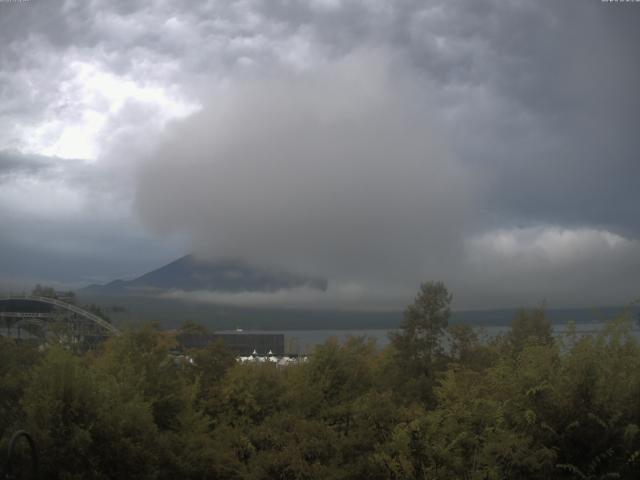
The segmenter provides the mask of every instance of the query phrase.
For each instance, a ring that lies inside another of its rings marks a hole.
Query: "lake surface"
[[[389,342],[389,333],[398,330],[392,329],[357,329],[353,330],[285,330],[281,331],[265,330],[245,330],[244,333],[283,333],[285,337],[285,347],[288,353],[310,353],[316,345],[322,344],[331,338],[335,338],[340,342],[344,342],[350,337],[365,337],[374,339],[379,347],[385,347]],[[504,326],[487,326],[474,329],[482,338],[492,338],[508,331],[510,327]],[[602,323],[575,323],[576,332],[583,335],[599,333],[606,324]],[[553,324],[554,334],[559,336],[566,331],[567,326],[563,324]],[[633,332],[634,336],[640,340],[640,330],[636,328]],[[218,332],[221,333],[237,333],[232,330]]]

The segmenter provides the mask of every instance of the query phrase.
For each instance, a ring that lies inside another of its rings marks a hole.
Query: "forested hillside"
[[[614,319],[598,336],[578,337],[569,325],[564,336],[555,339],[542,309],[517,314],[508,333],[486,343],[469,326],[448,326],[450,296],[443,284],[423,284],[415,302],[406,309],[401,330],[384,351],[363,338],[354,338],[343,345],[330,341],[318,347],[306,363],[278,369],[274,364],[242,365],[218,344],[191,353],[194,364],[170,355],[174,340],[149,324],[112,339],[97,350],[81,353],[63,342],[40,350],[5,339],[0,346],[0,418],[4,449],[9,434],[21,427],[32,433],[39,448],[42,478],[81,479],[134,478],[167,479],[562,479],[640,478],[640,346],[631,333],[631,319]]]

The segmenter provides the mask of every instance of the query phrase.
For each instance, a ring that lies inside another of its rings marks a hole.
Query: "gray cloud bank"
[[[470,201],[471,184],[460,164],[447,151],[428,124],[428,103],[422,98],[417,84],[404,77],[400,66],[387,64],[378,51],[355,54],[311,73],[245,82],[232,88],[223,98],[214,99],[198,114],[176,126],[139,174],[138,202],[142,216],[160,230],[190,232],[199,255],[243,258],[253,262],[305,270],[339,279],[359,280],[381,274],[388,282],[415,281],[427,272],[442,272],[456,250]]]
[[[241,256],[258,263],[325,274],[334,282],[336,304],[366,304],[376,298],[396,307],[409,300],[421,279],[442,278],[455,290],[458,307],[510,306],[547,300],[553,306],[627,302],[638,295],[640,138],[637,134],[640,75],[640,6],[631,3],[572,0],[505,1],[497,0],[212,2],[32,0],[20,3],[0,2],[0,215],[2,222],[0,276],[14,278],[21,271],[79,282],[85,278],[140,273],[194,248],[202,257]],[[188,237],[187,244],[168,240],[168,232]],[[72,252],[98,252],[93,257]]]
[[[384,297],[388,307],[401,305],[421,279],[444,278],[462,297],[457,306],[484,307],[534,303],[545,300],[558,304],[595,304],[634,299],[637,288],[631,277],[640,270],[638,242],[596,227],[560,227],[550,223],[524,228],[511,224],[498,228],[482,218],[491,200],[493,184],[478,166],[464,162],[452,153],[442,122],[432,121],[433,97],[422,90],[411,69],[388,50],[357,52],[308,72],[237,83],[221,97],[212,99],[201,112],[172,127],[154,155],[144,164],[139,174],[137,205],[143,219],[160,232],[189,232],[195,252],[206,257],[238,257],[262,264],[323,274],[339,284],[328,303],[368,305]],[[234,299],[199,294],[196,299],[234,303]],[[343,284],[355,285],[358,295],[339,296]],[[301,295],[298,301],[316,305],[319,299]],[[236,303],[268,300],[235,296]]]

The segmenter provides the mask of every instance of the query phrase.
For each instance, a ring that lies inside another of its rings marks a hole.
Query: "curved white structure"
[[[55,306],[77,314],[87,319],[92,321],[104,329],[109,333],[113,335],[119,335],[120,333],[118,329],[108,322],[96,315],[74,305],[52,298],[29,295],[13,295],[0,299],[1,300],[23,300],[34,301]]]

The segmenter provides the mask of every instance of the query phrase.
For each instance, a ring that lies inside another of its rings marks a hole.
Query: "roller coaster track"
[[[5,297],[0,300],[23,300],[34,301],[55,306],[77,314],[97,324],[113,335],[120,335],[120,331],[111,324],[100,317],[79,307],[57,299],[45,297],[29,295],[10,295],[12,296]]]

